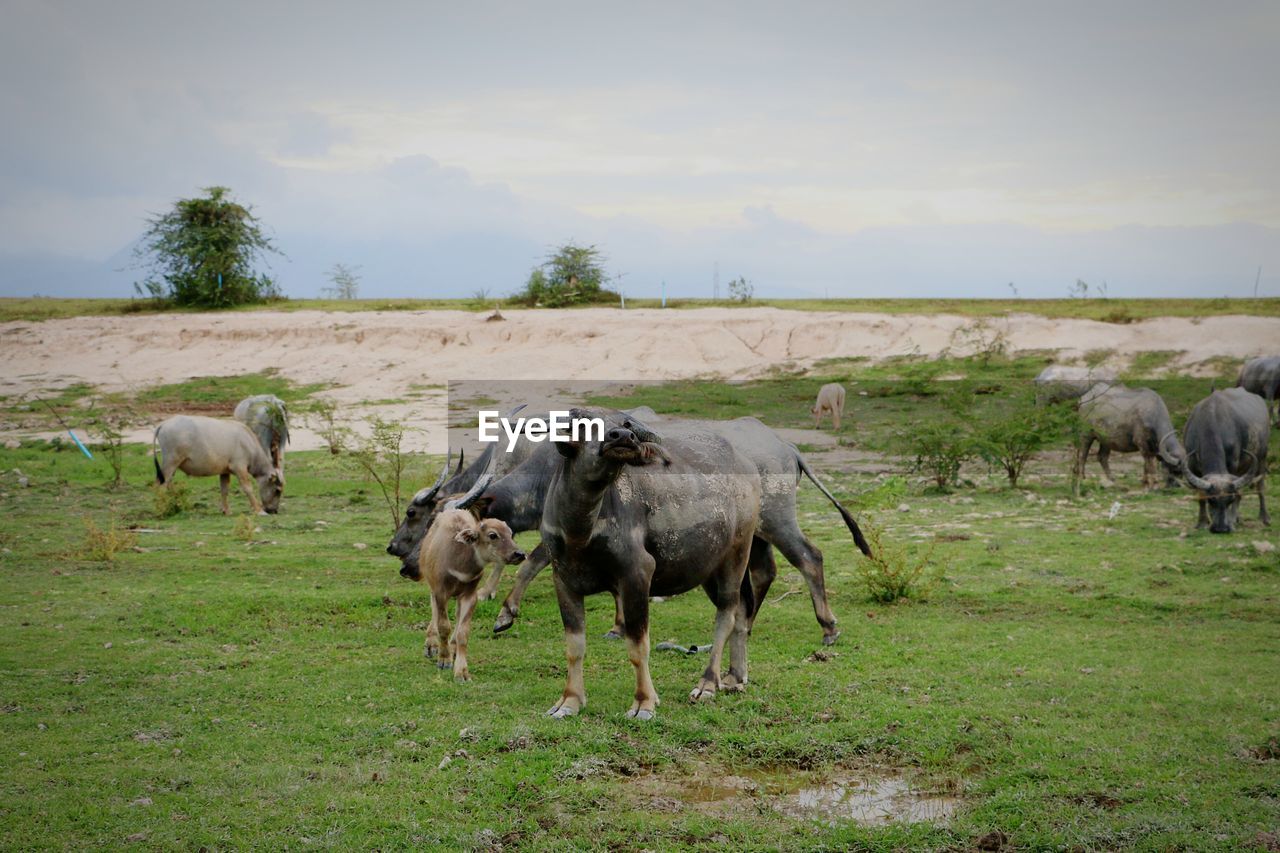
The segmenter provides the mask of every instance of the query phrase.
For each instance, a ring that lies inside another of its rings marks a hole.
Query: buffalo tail
[[[871,549],[852,514],[834,497],[814,474],[798,451],[793,447],[795,457],[800,469],[821,492],[828,498],[838,511],[852,535],[856,545],[862,553],[868,557],[872,556]]]

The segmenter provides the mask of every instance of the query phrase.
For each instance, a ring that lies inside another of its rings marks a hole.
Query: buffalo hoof
[[[455,672],[454,677],[454,681],[457,683],[466,683],[472,680],[468,670],[464,670],[459,673]]]
[[[736,693],[745,691],[747,682],[744,677],[740,682],[737,677],[731,673],[722,676],[720,690],[723,692],[731,692]]]
[[[562,719],[579,714],[579,710],[571,705],[561,702],[547,711],[545,715],[555,719]]]
[[[488,601],[496,599],[496,592],[482,592],[477,596],[477,601]]]
[[[622,639],[622,634],[616,629],[611,629],[603,635],[603,638],[609,640],[617,640]]]
[[[438,647],[431,645],[426,645],[424,648],[424,656],[429,659],[434,659],[438,653]]]
[[[842,633],[837,630],[824,635],[822,641],[823,645],[829,646],[835,644]]]
[[[453,665],[452,661],[448,661],[441,659],[443,660],[438,661],[436,665],[438,669],[452,669]]]
[[[641,707],[633,707],[627,711],[625,717],[643,721],[649,721],[655,719],[655,710]]]
[[[497,618],[493,627],[493,631],[495,634],[504,632],[513,626],[516,615],[504,607]]]
[[[708,685],[699,685],[690,692],[689,697],[691,702],[700,702],[709,701],[715,698],[716,694],[716,689]]]

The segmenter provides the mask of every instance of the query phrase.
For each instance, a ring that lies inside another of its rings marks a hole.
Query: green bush
[[[139,294],[181,306],[220,308],[263,301],[280,296],[271,277],[255,272],[256,261],[268,253],[279,253],[261,229],[250,208],[231,200],[227,187],[214,186],[205,189],[207,196],[177,201],[171,211],[148,220],[149,227],[135,251],[135,259],[150,271],[147,280],[134,286]]]
[[[856,561],[857,572],[871,599],[879,603],[891,603],[904,599],[924,600],[941,576],[941,570],[932,562],[936,543],[931,543],[922,554],[912,553],[903,545],[886,542],[881,528],[871,520],[864,518],[861,527],[872,552],[872,557]]]
[[[968,427],[962,421],[949,419],[931,419],[898,433],[902,455],[912,458],[911,471],[929,476],[940,490],[946,490],[958,481],[961,466],[976,455],[974,440]]]
[[[557,307],[618,301],[618,294],[602,287],[606,278],[603,266],[605,258],[595,246],[583,246],[567,243],[557,249],[539,266],[532,270],[524,289],[511,297],[512,301],[532,307]]]
[[[1012,488],[1016,488],[1027,463],[1040,451],[1057,442],[1068,440],[1078,431],[1079,420],[1074,408],[1059,406],[1036,406],[1033,398],[1012,400],[989,415],[975,433],[975,445],[977,454],[993,467],[1003,469]]]

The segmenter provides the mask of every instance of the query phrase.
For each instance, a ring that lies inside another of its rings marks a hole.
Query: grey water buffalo
[[[480,581],[486,567],[518,563],[525,559],[525,554],[514,543],[511,530],[506,523],[495,519],[478,520],[470,512],[454,509],[443,512],[423,539],[418,564],[421,568],[414,580],[425,580],[431,591],[432,618],[428,628],[424,653],[429,659],[439,653],[439,668],[452,668],[455,681],[470,681],[467,654],[470,627]],[[450,623],[448,615],[449,601],[458,600],[456,630]]]
[[[1074,366],[1050,365],[1041,371],[1034,380],[1037,402],[1042,405],[1078,400],[1101,382],[1105,386],[1115,383],[1117,377],[1114,371],[1102,368],[1091,368]]]
[[[1260,505],[1260,520],[1265,525],[1270,525],[1265,503],[1265,481],[1270,423],[1266,404],[1262,398],[1241,388],[1232,388],[1213,392],[1193,408],[1184,429],[1184,440],[1188,461],[1184,474],[1185,481],[1199,493],[1198,529],[1208,526],[1212,533],[1229,533],[1238,525],[1240,503],[1243,494],[1251,485],[1257,489]]]
[[[443,509],[448,499],[470,490],[483,474],[489,473],[491,480],[502,477],[526,461],[540,447],[546,447],[546,443],[534,443],[522,433],[510,450],[495,443],[487,445],[484,451],[471,465],[464,468],[460,454],[458,468],[452,475],[448,475],[448,461],[434,485],[419,491],[406,508],[405,514],[386,549],[387,553],[402,558],[401,575],[409,578],[417,572],[418,546],[437,513]],[[517,500],[524,506],[535,500],[536,513],[523,522],[515,518],[504,518],[516,533],[537,529],[541,511],[541,493],[535,496],[522,494]],[[492,573],[480,594],[481,601],[493,598],[502,574],[500,570]],[[645,406],[632,410],[640,417],[653,414],[653,410]],[[505,417],[511,418],[524,410],[526,406],[520,405],[510,410]],[[546,418],[547,412],[536,412],[527,416]],[[543,561],[532,574],[536,573],[547,564]]]
[[[751,562],[751,578],[756,602],[762,601],[775,577],[776,568],[770,546],[776,547],[806,580],[817,621],[823,630],[823,643],[834,644],[840,633],[826,597],[823,553],[799,529],[795,500],[801,478],[808,477],[837,509],[862,553],[869,554],[869,548],[854,518],[821,483],[798,450],[757,419],[748,417],[727,421],[681,420],[665,418],[635,410],[626,414],[639,415],[657,429],[669,424],[714,434],[728,441],[755,464],[762,483],[760,522],[756,535],[762,542]],[[503,519],[516,531],[537,529],[541,519],[547,490],[560,459],[553,448],[544,444],[528,460],[491,485],[477,485],[457,502],[483,515]],[[505,600],[495,624],[495,632],[505,631],[515,622],[526,587],[549,562],[549,556],[541,546],[534,549],[520,569],[514,586]],[[622,625],[617,619],[608,636],[620,636]]]
[[[1280,409],[1277,405],[1277,401],[1280,397],[1280,355],[1254,358],[1243,365],[1238,379],[1237,386],[1257,395],[1265,400],[1273,423],[1280,427]]]
[[[846,391],[844,387],[837,383],[823,384],[819,391],[814,406],[810,408],[815,420],[815,429],[820,428],[821,420],[824,414],[830,414],[834,431],[839,431],[845,405]]]
[[[268,455],[249,428],[239,421],[180,415],[169,418],[156,428],[153,439],[156,477],[161,485],[171,484],[176,471],[181,470],[189,476],[220,476],[221,507],[223,514],[229,514],[228,491],[230,477],[234,474],[255,512],[275,514],[278,510],[284,487],[284,474],[274,467]]]
[[[1097,459],[1103,472],[1103,483],[1107,486],[1115,485],[1108,465],[1111,452],[1141,454],[1144,462],[1143,486],[1150,489],[1158,485],[1156,474],[1157,461],[1163,464],[1170,479],[1181,472],[1186,463],[1186,453],[1178,438],[1165,403],[1156,391],[1144,388],[1133,389],[1118,385],[1099,386],[1096,394],[1092,391],[1082,398],[1079,411],[1086,428],[1081,437],[1077,455],[1074,481],[1077,486],[1084,476],[1087,457],[1091,446],[1096,441],[1098,445]]]
[[[717,609],[709,663],[689,697],[708,700],[720,690],[742,690],[747,680],[748,618],[755,608],[747,568],[763,493],[757,466],[723,437],[671,423],[664,425],[662,438],[638,421],[619,412],[574,409],[573,418],[602,417],[605,434],[552,445],[561,457],[548,488],[541,524],[542,541],[550,556],[566,640],[567,678],[563,694],[547,713],[554,718],[576,714],[587,704],[582,666],[586,648],[584,596],[609,591],[616,595],[623,609],[628,656],[635,670],[636,689],[627,717],[652,719],[659,699],[649,672],[649,596],[673,595],[701,586]],[[726,642],[730,643],[729,673],[721,680],[720,664]]]
[[[248,426],[271,457],[273,465],[282,473],[284,468],[284,447],[289,440],[287,407],[284,401],[274,395],[265,394],[248,397],[238,403],[233,412],[233,417]]]

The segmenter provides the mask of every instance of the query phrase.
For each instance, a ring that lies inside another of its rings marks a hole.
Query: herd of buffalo
[[[571,417],[602,420],[603,432],[567,441],[534,441],[522,436],[509,450],[492,443],[471,465],[446,463],[435,483],[414,495],[386,551],[402,560],[401,575],[430,585],[433,611],[424,651],[459,680],[468,680],[467,639],[477,599],[493,597],[504,565],[521,564],[514,587],[501,606],[494,632],[512,627],[528,583],[550,563],[565,633],[568,667],[566,689],[547,714],[561,718],[584,708],[585,596],[608,591],[615,599],[615,623],[608,636],[624,638],[637,683],[628,717],[652,719],[658,700],[648,669],[650,599],[702,587],[717,609],[710,658],[690,697],[700,701],[747,684],[747,643],[754,620],[776,574],[774,547],[804,576],[825,644],[840,636],[827,598],[822,553],[802,532],[796,516],[796,491],[805,476],[831,501],[862,553],[872,555],[854,517],[821,483],[796,447],[754,417],[717,421],[665,417],[646,407],[625,411],[574,408]],[[1163,400],[1151,389],[1130,389],[1084,369],[1049,367],[1036,379],[1038,399],[1046,404],[1074,400],[1087,427],[1075,458],[1077,483],[1092,445],[1108,482],[1110,452],[1143,454],[1145,486],[1155,485],[1156,466],[1199,492],[1199,527],[1226,534],[1237,526],[1242,495],[1253,487],[1259,496],[1261,522],[1268,525],[1264,485],[1269,435],[1280,390],[1280,356],[1254,359],[1243,367],[1236,387],[1213,392],[1192,408],[1180,440]],[[220,477],[224,513],[230,477],[235,475],[256,512],[277,512],[284,487],[283,450],[289,435],[284,402],[266,394],[241,401],[233,421],[187,416],[169,418],[155,430],[157,480],[170,483],[175,472]],[[824,385],[811,414],[830,414],[837,427],[844,407],[844,388]],[[512,534],[534,530],[542,541],[527,555],[516,546]],[[457,598],[456,627],[449,623],[448,601]],[[726,643],[729,655],[727,671],[720,671]]]

